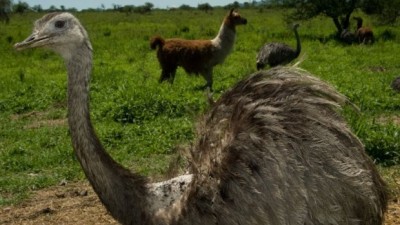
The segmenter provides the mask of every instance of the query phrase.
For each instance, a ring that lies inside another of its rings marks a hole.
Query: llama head
[[[233,9],[231,9],[227,16],[226,16],[224,21],[225,25],[226,25],[232,28],[233,29],[238,25],[243,25],[247,24],[247,19],[241,16],[238,12]]]
[[[362,26],[363,20],[361,17],[353,17],[353,19],[357,21],[357,27],[360,28]]]

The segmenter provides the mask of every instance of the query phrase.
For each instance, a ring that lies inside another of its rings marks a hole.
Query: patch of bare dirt
[[[49,127],[62,126],[66,126],[67,124],[67,119],[53,119],[49,120],[40,120],[32,122],[32,123],[25,126],[23,127],[26,129],[36,129],[42,127]]]
[[[18,205],[0,208],[0,225],[10,225],[75,225],[79,224],[90,225],[115,225],[119,224],[109,215],[90,186],[86,183],[81,183],[69,184],[52,187],[34,192],[29,200]]]
[[[386,68],[382,66],[372,66],[368,67],[369,70],[373,72],[385,72],[386,70]]]
[[[10,225],[74,225],[78,224],[91,225],[115,225],[119,224],[109,215],[90,186],[87,182],[80,182],[82,183],[67,184],[63,186],[56,186],[41,190],[35,192],[30,199],[20,205],[0,208],[0,225]],[[397,197],[390,200],[388,211],[384,225],[400,225],[400,199]]]
[[[47,117],[49,113],[47,112],[43,112],[33,111],[27,113],[21,114],[17,114],[11,115],[11,120],[29,119],[32,121],[23,127],[25,128],[23,129],[36,129],[42,127],[66,126],[67,124],[67,120],[66,118],[54,119],[49,119],[45,118]]]
[[[381,116],[378,118],[377,118],[376,122],[381,124],[385,124],[392,123],[397,126],[400,126],[400,115],[394,115],[392,116]]]
[[[400,199],[398,198],[396,199],[392,199],[389,203],[388,212],[387,210],[385,225],[399,225],[400,223]]]

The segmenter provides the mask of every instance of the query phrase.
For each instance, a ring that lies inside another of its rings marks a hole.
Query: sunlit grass
[[[157,11],[147,15],[115,13],[77,13],[76,15],[88,30],[94,49],[94,68],[91,83],[91,115],[98,135],[109,152],[118,162],[145,175],[158,176],[166,172],[179,144],[188,145],[194,137],[194,123],[208,107],[205,93],[198,88],[206,82],[202,77],[188,76],[179,68],[174,85],[157,83],[160,71],[155,52],[149,48],[149,39],[154,33],[166,37],[174,37],[210,39],[216,35],[226,11],[215,10],[210,14],[197,11]],[[34,20],[42,15],[31,13],[12,17],[10,25],[0,24],[0,116],[0,205],[15,203],[25,198],[31,190],[56,184],[63,180],[80,180],[84,176],[71,148],[69,131],[66,122],[66,73],[64,63],[60,57],[50,51],[38,49],[19,52],[13,51],[13,44],[24,39],[30,34]],[[367,152],[382,166],[398,164],[400,156],[399,124],[392,124],[390,118],[399,118],[400,96],[390,89],[390,82],[400,74],[400,67],[397,56],[400,51],[400,33],[391,27],[375,26],[378,41],[372,46],[353,45],[346,46],[333,39],[335,28],[330,20],[320,17],[313,20],[301,22],[299,30],[302,46],[302,62],[300,66],[333,85],[359,107],[360,113],[345,110],[344,114],[353,130],[365,144]],[[237,27],[237,37],[234,50],[224,63],[214,68],[215,98],[239,80],[256,71],[255,58],[258,50],[265,42],[280,41],[295,47],[295,38],[281,11],[267,10],[244,10],[240,13],[249,20],[248,25]],[[385,172],[390,177],[390,169],[382,167]]]

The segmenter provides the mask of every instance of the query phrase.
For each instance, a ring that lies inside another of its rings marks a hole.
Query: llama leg
[[[177,67],[174,68],[174,69],[170,71],[170,76],[169,81],[172,85],[173,84],[176,73]]]
[[[161,75],[159,79],[159,83],[161,83],[166,80],[168,79],[169,75],[169,73],[164,69],[162,69]]]
[[[202,76],[206,79],[206,83],[203,87],[204,89],[208,88],[211,92],[212,90],[212,86],[213,82],[212,73],[213,72],[212,69],[206,69],[202,74]]]
[[[168,66],[169,67],[161,67],[163,68],[162,71],[161,75],[159,79],[159,83],[161,83],[166,80],[168,80],[171,84],[173,83],[177,67],[176,69],[176,67],[172,67]]]

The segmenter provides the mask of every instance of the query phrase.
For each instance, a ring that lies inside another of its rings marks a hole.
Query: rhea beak
[[[27,38],[23,41],[15,44],[14,47],[17,50],[22,50],[30,48],[39,47],[43,46],[46,44],[46,40],[49,40],[50,37],[46,35],[45,36],[41,36],[37,34],[39,33],[33,33]]]

